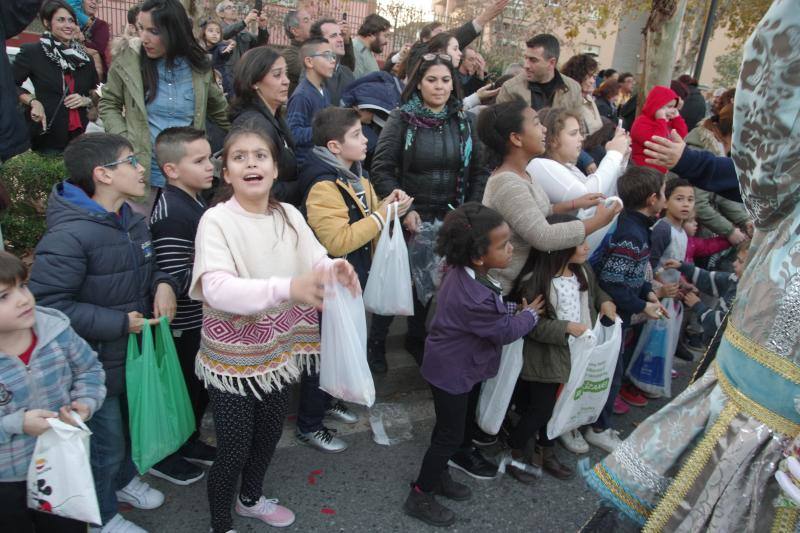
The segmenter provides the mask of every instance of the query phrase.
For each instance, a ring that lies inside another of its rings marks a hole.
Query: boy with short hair
[[[586,441],[611,453],[621,442],[615,430],[611,429],[611,417],[616,397],[620,389],[625,363],[622,356],[625,345],[624,340],[630,330],[632,314],[643,313],[653,320],[667,314],[646,278],[650,257],[650,229],[654,217],[658,216],[665,204],[664,191],[664,175],[652,168],[630,165],[617,182],[618,193],[625,207],[618,217],[616,229],[601,249],[602,257],[593,263],[600,286],[612,299],[623,322],[623,341],[608,400],[597,422],[585,434]]]
[[[97,531],[109,532],[126,528],[131,532],[144,531],[120,516],[117,509],[119,500],[143,509],[154,509],[163,503],[164,495],[143,482],[136,474],[127,442],[127,417],[125,413],[125,366],[129,333],[139,333],[151,309],[156,319],[162,316],[172,319],[175,309],[175,291],[173,278],[157,269],[150,236],[144,217],[132,211],[126,201],[145,195],[146,185],[143,168],[136,159],[130,142],[122,136],[104,133],[89,133],[76,138],[65,148],[64,159],[69,178],[55,185],[48,201],[47,216],[48,229],[36,248],[30,283],[31,290],[42,305],[56,308],[66,314],[76,332],[96,350],[105,371],[108,393],[105,402],[88,423],[91,430],[91,462],[103,527]]]
[[[201,193],[212,188],[214,167],[211,161],[212,150],[204,132],[192,127],[171,127],[160,132],[155,141],[155,156],[167,183],[158,198],[151,214],[150,225],[157,264],[162,271],[172,276],[178,288],[176,316],[171,324],[175,346],[189,394],[198,430],[208,403],[207,391],[194,372],[195,358],[199,348],[202,323],[202,303],[189,298],[188,291],[192,276],[195,237],[200,219],[207,207]],[[179,485],[188,485],[202,478],[205,472],[196,465],[212,465],[217,450],[199,440],[199,431],[195,431],[179,450],[153,466],[150,473]]]
[[[106,394],[103,369],[94,352],[71,328],[67,317],[57,310],[38,307],[27,285],[27,268],[21,260],[7,252],[0,252],[0,502],[0,524],[8,531],[55,531],[67,533],[86,533],[86,523],[27,508],[26,477],[37,437],[49,429],[48,418],[60,417],[62,421],[75,425],[69,411],[75,411],[85,421],[101,407]]]
[[[310,38],[303,43],[300,49],[300,57],[306,73],[289,99],[287,107],[287,123],[290,128],[296,147],[295,151],[298,167],[302,165],[313,145],[312,140],[312,122],[316,114],[321,110],[331,105],[329,95],[324,83],[333,76],[337,58],[330,43],[324,38]]]
[[[387,220],[389,204],[399,202],[398,209],[401,216],[409,209],[412,199],[400,190],[395,190],[380,203],[372,186],[360,166],[366,155],[367,138],[362,134],[359,112],[349,108],[329,107],[319,112],[313,122],[313,148],[299,174],[298,182],[304,193],[302,208],[310,226],[331,257],[343,257],[353,265],[363,288],[366,284],[371,265],[375,242]],[[322,423],[326,413],[348,423],[355,423],[357,419],[342,402],[331,403],[331,397],[319,388],[319,374],[304,373],[301,382],[300,405],[297,420],[297,439],[325,452],[343,451],[348,446],[344,441],[336,437]]]

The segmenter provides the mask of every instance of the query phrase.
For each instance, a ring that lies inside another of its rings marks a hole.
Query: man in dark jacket
[[[267,27],[268,21],[265,14],[252,10],[242,20],[237,12],[232,1],[226,0],[217,5],[216,11],[223,23],[222,40],[234,40],[236,45],[228,59],[227,64],[232,71],[241,56],[251,48],[267,44],[270,36]],[[257,21],[258,25],[258,31],[255,35],[248,30],[248,26]]]
[[[97,352],[106,374],[107,398],[101,409],[87,422],[93,433],[91,441],[91,462],[103,525],[124,528],[126,521],[116,511],[120,500],[136,507],[152,509],[163,503],[163,495],[136,477],[125,435],[127,431],[125,369],[129,333],[139,333],[151,311],[155,319],[165,315],[171,321],[176,309],[176,286],[171,276],[158,270],[149,231],[144,217],[132,211],[125,201],[145,195],[144,168],[136,161],[131,144],[118,134],[93,133],[83,135],[71,143],[63,153],[70,179],[54,186],[48,202],[47,219],[48,230],[37,246],[29,287],[41,305],[58,309],[67,315],[73,328]]]
[[[684,74],[679,77],[678,81],[686,87],[687,91],[683,107],[680,111],[681,116],[683,117],[690,132],[707,114],[707,109],[705,100],[699,90],[697,80],[688,75]]]
[[[300,80],[303,70],[303,63],[300,57],[300,48],[305,40],[310,37],[310,29],[312,22],[311,14],[306,9],[299,9],[296,11],[290,11],[285,15],[284,22],[284,30],[287,37],[290,41],[290,45],[284,49],[282,54],[286,61],[287,65],[287,74],[290,80],[289,95],[293,94]]]
[[[18,93],[17,86],[13,78],[10,64],[6,52],[6,40],[21,32],[36,16],[42,0],[7,0],[0,3],[0,114],[3,118],[0,122],[0,163],[28,149],[30,145],[28,130],[23,117],[18,111],[17,105],[18,99]]]

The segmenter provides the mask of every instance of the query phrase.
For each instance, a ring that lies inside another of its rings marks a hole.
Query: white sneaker
[[[89,528],[89,533],[147,533],[146,530],[123,518],[120,514],[117,514],[102,527],[94,526]]]
[[[559,439],[562,445],[571,452],[577,454],[584,454],[589,452],[589,446],[588,444],[578,429],[574,429],[560,436]]]
[[[619,431],[609,428],[602,432],[596,432],[590,428],[586,430],[584,436],[587,443],[602,449],[611,454],[622,442],[619,436]]]
[[[127,486],[116,492],[117,500],[129,504],[136,508],[149,510],[160,507],[163,503],[165,498],[163,493],[151,487],[136,475]]]

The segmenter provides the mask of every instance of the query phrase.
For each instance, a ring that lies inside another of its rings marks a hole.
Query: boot
[[[451,525],[455,522],[455,514],[449,509],[438,502],[434,497],[433,492],[422,492],[413,483],[410,492],[404,504],[403,509],[405,513],[430,525],[438,527],[447,527]]]
[[[555,478],[562,480],[566,480],[572,478],[574,475],[574,470],[561,463],[557,457],[554,446],[548,447],[537,446],[537,452],[539,456],[543,470]]]
[[[471,489],[467,486],[454,480],[450,474],[449,470],[445,469],[442,474],[440,484],[433,492],[436,494],[455,501],[464,501],[470,499],[472,495]]]
[[[507,472],[518,481],[529,486],[533,484],[542,477],[542,472],[541,467],[530,466],[528,469],[519,468],[513,464],[509,464],[505,467]],[[527,465],[524,452],[522,450],[512,449],[511,452],[511,456],[513,460]]]
[[[367,357],[370,370],[375,374],[386,374],[388,370],[385,351],[386,352],[385,341],[380,341],[370,340],[368,343]]]

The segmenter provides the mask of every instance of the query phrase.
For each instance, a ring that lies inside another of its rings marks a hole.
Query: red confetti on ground
[[[317,480],[316,479],[313,475],[309,475],[308,478],[308,483],[311,485],[315,485]]]
[[[297,419],[297,416],[295,415],[289,415],[287,418],[287,420],[293,421]]]
[[[336,511],[330,508],[322,508],[321,511],[321,513],[328,515],[335,515],[336,513]]]
[[[311,475],[318,476],[323,474],[323,470],[321,469],[316,469],[318,470],[313,470],[311,473]]]

